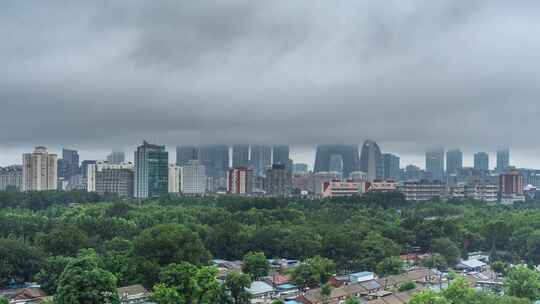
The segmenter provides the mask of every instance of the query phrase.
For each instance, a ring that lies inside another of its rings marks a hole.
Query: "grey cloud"
[[[141,1],[128,1],[7,1],[0,3],[0,62],[4,72],[0,76],[0,145],[14,147],[39,143],[53,145],[77,145],[95,149],[132,145],[144,138],[168,144],[187,142],[284,142],[304,144],[327,142],[359,142],[370,137],[396,152],[419,155],[427,145],[441,144],[469,149],[494,149],[503,144],[529,152],[540,147],[530,136],[537,130],[540,66],[539,1],[452,1],[448,0],[338,1],[297,0],[267,1]]]

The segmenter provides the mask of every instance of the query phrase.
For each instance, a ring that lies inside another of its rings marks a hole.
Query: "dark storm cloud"
[[[308,144],[324,142],[360,142],[367,138],[377,139],[386,147],[407,153],[419,153],[427,146],[438,144],[474,149],[494,149],[503,144],[528,151],[540,145],[530,137],[536,133],[539,110],[540,3],[536,1],[399,1],[325,1],[303,0],[263,1],[5,1],[0,4],[0,61],[3,72],[0,77],[0,144],[13,147],[40,143],[54,145],[83,145],[96,148],[135,144],[143,138],[167,144],[186,142],[284,142]]]

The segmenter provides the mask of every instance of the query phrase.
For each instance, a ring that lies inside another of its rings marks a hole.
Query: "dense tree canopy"
[[[228,197],[180,198],[168,196],[152,200],[120,200],[114,197],[100,197],[94,193],[76,192],[39,192],[34,193],[0,192],[0,286],[12,281],[39,281],[47,292],[52,293],[77,282],[64,280],[67,266],[75,263],[81,250],[94,249],[96,271],[106,271],[107,281],[95,283],[125,285],[140,283],[151,289],[160,282],[159,293],[167,299],[190,285],[181,282],[181,276],[165,277],[167,270],[195,275],[193,303],[206,303],[216,299],[202,296],[201,289],[222,297],[224,292],[215,288],[215,269],[208,267],[212,258],[247,261],[246,271],[256,278],[264,275],[267,268],[261,257],[299,259],[304,263],[291,275],[301,287],[310,287],[326,282],[331,274],[370,270],[382,275],[400,272],[399,254],[414,251],[437,253],[432,258],[425,261],[426,265],[443,268],[474,251],[488,251],[499,272],[510,272],[508,265],[526,262],[536,264],[540,262],[540,208],[535,204],[525,204],[512,207],[486,205],[477,201],[455,202],[425,202],[416,204],[404,201],[401,195],[394,193],[370,194],[360,197],[313,200],[297,198],[252,198]],[[509,281],[507,293],[521,297],[536,296],[537,287],[533,284],[524,289]],[[235,301],[244,302],[244,295],[239,287],[246,285],[245,277],[233,277],[229,283],[231,288],[239,292]],[[519,272],[508,277],[519,281],[525,276]],[[85,272],[84,268],[76,267],[69,272]]]

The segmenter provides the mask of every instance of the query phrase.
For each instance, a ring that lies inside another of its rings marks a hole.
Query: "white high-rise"
[[[46,147],[39,146],[35,148],[34,153],[29,153],[23,154],[23,191],[36,191],[57,190],[57,154],[49,154]]]
[[[181,167],[181,193],[189,195],[203,195],[206,191],[206,187],[207,179],[205,166],[196,160],[191,160],[185,165]]]
[[[171,193],[179,193],[181,189],[181,167],[175,164],[169,164],[168,177],[168,192]]]

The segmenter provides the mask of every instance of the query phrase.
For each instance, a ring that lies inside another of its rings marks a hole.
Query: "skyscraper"
[[[150,144],[144,141],[142,145],[138,147],[134,155],[136,172],[135,177],[135,197],[140,198],[147,198],[158,197],[168,192],[168,152],[166,151],[164,146],[161,146]]]
[[[393,154],[389,153],[386,153],[382,154],[384,174],[383,173],[383,178],[386,180],[398,180],[400,177],[400,158],[397,156]]]
[[[442,181],[444,177],[444,148],[436,148],[426,152],[426,172],[429,177],[433,180],[437,180]]]
[[[78,151],[74,150],[66,149],[62,149],[62,158],[59,162],[59,176],[64,178],[68,180],[72,177],[80,173],[79,160],[79,156]]]
[[[497,151],[497,165],[496,169],[498,172],[502,172],[506,171],[509,167],[510,154],[509,149],[501,149]]]
[[[337,172],[342,179],[343,175],[343,159],[342,155],[338,154],[332,154],[330,158],[330,166],[329,171],[332,172]]]
[[[177,165],[182,166],[189,163],[192,160],[199,160],[199,148],[195,146],[177,146],[176,151],[176,161]]]
[[[380,148],[374,141],[370,140],[366,140],[362,146],[360,162],[360,170],[366,173],[368,177],[368,181],[378,180],[382,179],[384,174],[383,169],[383,165]]]
[[[34,153],[28,153],[23,155],[23,191],[32,191],[57,190],[57,155],[48,153],[47,148],[41,146],[35,148]]]
[[[109,162],[111,164],[121,164],[125,162],[125,153],[122,151],[112,151],[107,157],[107,162]]]
[[[453,149],[455,150],[451,150],[447,151],[446,156],[446,167],[447,173],[448,175],[453,174],[458,174],[463,167],[463,153],[458,149]]]
[[[489,154],[485,152],[479,152],[474,154],[474,168],[480,170],[485,171],[489,171]]]
[[[314,172],[326,172],[330,171],[330,160],[332,155],[341,155],[343,162],[343,177],[347,178],[351,172],[359,171],[359,159],[358,146],[354,145],[317,145],[316,157],[315,161]]]
[[[253,168],[255,176],[264,176],[266,171],[271,165],[272,149],[270,146],[259,145],[251,146],[251,161],[250,159],[251,167]]]
[[[273,147],[272,155],[273,153],[273,164],[282,164],[287,165],[289,162],[290,154],[290,150],[288,145],[277,145]]]
[[[200,147],[199,152],[199,159],[206,168],[206,172],[208,176],[225,176],[227,171],[229,168],[229,147],[226,145],[208,145]]]
[[[248,167],[249,165],[249,145],[235,145],[233,146],[232,157],[232,164],[233,168],[242,167]]]

